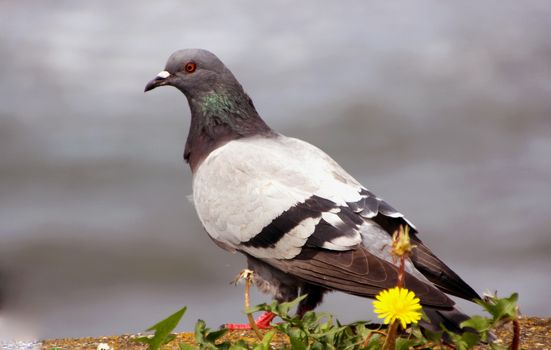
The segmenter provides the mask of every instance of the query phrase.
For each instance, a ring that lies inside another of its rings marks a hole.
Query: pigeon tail
[[[423,310],[430,321],[420,320],[419,323],[421,327],[428,330],[432,332],[437,332],[442,331],[441,325],[443,326],[448,330],[452,332],[461,334],[465,331],[460,326],[461,323],[469,319],[469,316],[456,309],[446,310],[439,309],[428,307],[424,307]]]
[[[475,329],[468,327],[461,328],[460,324],[470,318],[469,316],[456,309],[448,310],[442,310],[429,307],[426,307],[422,309],[430,321],[420,320],[419,324],[423,330],[427,330],[433,332],[441,332],[443,327],[452,333],[462,334],[466,332],[477,334]],[[448,334],[444,333],[442,337],[443,341],[452,345],[452,341]],[[487,341],[492,342],[497,339],[494,333],[490,332]]]

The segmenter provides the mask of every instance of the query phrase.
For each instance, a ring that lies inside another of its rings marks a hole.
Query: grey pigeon
[[[422,322],[423,327],[437,330],[441,324],[454,331],[461,331],[458,324],[468,317],[456,309],[455,304],[445,293],[469,300],[480,298],[478,294],[423,244],[414,225],[401,213],[363,186],[325,153],[309,143],[277,133],[262,120],[251,100],[229,69],[211,52],[200,49],[184,49],[171,54],[164,70],[146,85],[145,92],[164,85],[177,87],[187,98],[191,112],[191,123],[184,154],[193,174],[193,199],[198,216],[210,237],[217,245],[231,252],[240,252],[246,256],[249,268],[255,272],[255,284],[261,291],[272,294],[278,302],[289,301],[304,293],[308,296],[299,303],[297,312],[301,314],[316,307],[326,292],[334,290],[364,297],[373,297],[382,290],[396,285],[398,271],[390,253],[392,234],[402,225],[408,225],[416,248],[406,263],[405,286],[419,297],[430,322]],[[258,327],[267,327],[274,316],[268,313],[257,320]]]

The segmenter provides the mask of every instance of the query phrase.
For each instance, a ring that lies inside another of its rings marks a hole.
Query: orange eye
[[[185,66],[184,68],[187,73],[193,73],[196,69],[196,64],[193,62],[188,62]]]

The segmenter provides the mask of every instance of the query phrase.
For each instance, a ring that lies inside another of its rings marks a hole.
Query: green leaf
[[[209,343],[205,343],[204,345],[204,349],[223,350],[229,350],[232,346],[233,345],[229,342],[227,341],[219,344]]]
[[[147,331],[156,331],[156,334],[164,333],[167,335],[176,327],[185,313],[188,307],[183,307],[183,308],[154,325],[147,329]]]
[[[490,345],[490,349],[495,350],[509,350],[509,345],[501,344],[491,343]]]
[[[462,334],[457,334],[446,330],[447,334],[451,339],[456,347],[457,350],[466,350],[470,349],[479,343],[481,339],[480,335],[473,333],[469,332],[465,332]]]
[[[171,341],[176,337],[170,334],[178,324],[185,313],[188,307],[184,307],[167,318],[148,328],[147,331],[155,331],[153,337],[140,337],[134,341],[143,343],[148,345],[148,350],[159,350],[162,345],[166,344]]]
[[[415,340],[410,339],[398,338],[396,341],[396,350],[407,350],[415,344]]]
[[[195,346],[190,344],[184,343],[180,343],[179,345],[179,349],[182,350],[198,350],[198,347]]]
[[[312,350],[326,350],[333,349],[333,347],[332,347],[327,344],[323,344],[319,342],[315,342],[310,344],[307,346],[307,349]]]
[[[356,333],[361,339],[366,339],[370,332],[369,332],[364,323],[357,323],[359,324],[355,324],[351,325],[353,326]]]
[[[277,331],[273,330],[265,334],[261,342],[255,345],[253,349],[254,350],[269,350],[271,349],[271,345],[270,344],[276,332]]]
[[[272,311],[272,305],[269,305],[265,303],[264,303],[257,305],[244,310],[245,314],[249,314],[261,311]]]
[[[460,327],[467,330],[466,332],[469,333],[469,328],[474,331],[478,332],[479,336],[480,336],[480,340],[486,342],[488,339],[488,334],[490,330],[492,324],[492,320],[486,317],[475,315],[460,324]]]
[[[373,335],[366,347],[363,349],[368,350],[380,350],[383,344],[383,342],[380,334],[376,334],[374,335]]]
[[[196,323],[194,333],[195,339],[197,343],[201,345],[205,342],[206,326],[205,322],[203,320],[199,319]]]
[[[467,328],[465,327],[471,328],[479,332],[483,332],[487,331],[490,327],[491,323],[491,320],[485,317],[477,315],[473,316],[469,319],[459,324],[461,328]]]
[[[297,328],[292,327],[294,328],[290,328],[288,333],[286,334],[289,336],[290,340],[291,349],[296,350],[307,350],[307,339],[305,342],[305,335],[303,331]]]
[[[216,341],[220,339],[224,334],[228,332],[228,329],[222,329],[214,331],[210,331],[210,329],[206,327],[206,323],[202,320],[199,319],[196,324],[194,333],[197,344],[199,349],[212,349],[210,350],[218,349],[225,350],[229,349],[233,346],[230,342],[226,341],[216,345]],[[248,349],[247,347],[244,348]]]
[[[229,349],[227,350],[248,350],[250,349],[246,342],[244,340],[240,339],[235,343],[230,345]]]
[[[210,332],[207,334],[205,338],[207,342],[210,342],[214,344],[216,340],[217,340],[223,336],[228,332],[228,331],[229,330],[224,328],[219,330]]]
[[[288,317],[289,312],[290,310],[298,305],[298,303],[307,297],[307,294],[305,294],[300,296],[292,301],[279,304],[276,303],[276,306],[272,312],[281,317]]]
[[[485,301],[477,300],[476,303],[480,305],[488,312],[493,316],[493,322],[512,320],[518,318],[518,306],[517,308],[518,294],[514,292],[510,297],[506,298],[502,298],[492,297]]]
[[[262,340],[263,349],[266,350],[270,349],[271,346],[270,345],[272,340],[276,333],[276,331],[274,330],[272,330],[265,334]]]
[[[321,317],[318,316],[318,314],[312,311],[305,312],[302,318],[302,323],[306,326],[308,326],[317,323]]]
[[[466,344],[471,348],[478,344],[481,340],[481,339],[480,335],[474,333],[466,332],[464,333],[463,333],[461,337],[465,344]]]
[[[441,331],[436,332],[426,329],[425,329],[421,335],[421,338],[423,338],[423,334],[426,340],[431,341],[438,344],[441,343],[441,340],[443,332]]]

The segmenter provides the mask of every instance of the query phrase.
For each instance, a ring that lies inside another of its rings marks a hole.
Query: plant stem
[[[404,282],[405,264],[405,255],[401,255],[403,256],[400,256],[400,263],[399,267],[398,276],[397,287],[402,288],[404,287]]]
[[[512,321],[513,325],[513,339],[511,345],[511,350],[517,350],[519,349],[520,341],[520,325],[518,319],[515,319]]]
[[[394,350],[396,346],[396,337],[398,325],[398,321],[396,319],[391,325],[389,328],[387,336],[384,343],[382,347],[382,350]]]
[[[363,347],[367,347],[371,339],[374,334],[379,334],[385,337],[387,336],[387,333],[386,333],[382,331],[376,330],[372,330],[366,338],[363,343]]]

